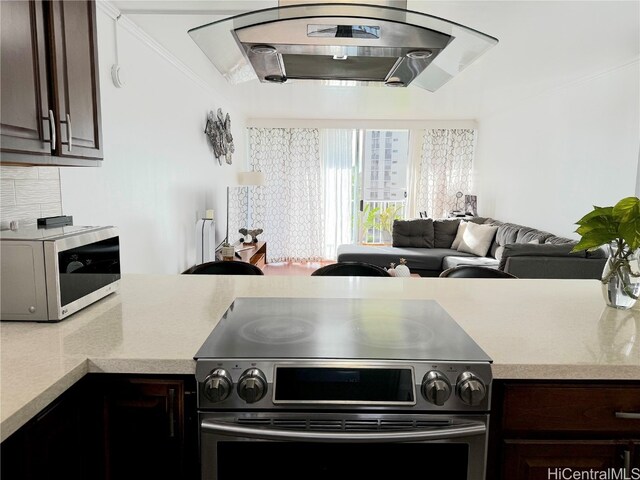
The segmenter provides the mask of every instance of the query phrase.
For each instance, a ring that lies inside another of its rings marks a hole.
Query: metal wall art
[[[231,132],[231,121],[228,112],[225,116],[219,107],[215,116],[212,110],[209,113],[204,133],[206,134],[213,148],[214,155],[222,166],[222,157],[224,157],[227,164],[232,164],[232,155],[235,150],[233,142],[233,138]]]

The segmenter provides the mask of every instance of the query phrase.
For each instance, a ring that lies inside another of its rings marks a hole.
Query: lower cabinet
[[[195,478],[198,470],[196,445],[197,435],[192,425],[196,420],[196,415],[193,391],[189,389],[184,380],[167,379],[131,378],[124,377],[98,382],[101,391],[104,434],[104,480],[114,479],[142,478],[165,479]]]
[[[489,478],[508,480],[542,480],[572,478],[603,478],[598,476],[584,477],[575,472],[604,472],[613,469],[616,473],[606,478],[640,478],[640,382],[537,382],[495,381],[492,402],[492,422],[490,426]]]
[[[66,480],[197,479],[199,475],[195,382],[192,376],[173,376],[169,377],[91,374],[80,381],[4,442],[1,446],[1,479],[30,480],[49,478],[62,478]]]
[[[62,478],[70,480],[83,480],[91,477],[91,450],[90,431],[86,405],[83,401],[86,391],[86,383],[81,385],[76,385],[57,399],[27,424],[2,443],[1,448],[1,470],[0,477],[4,479],[19,480],[51,478]]]

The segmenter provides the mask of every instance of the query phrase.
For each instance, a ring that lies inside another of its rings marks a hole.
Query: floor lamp
[[[264,173],[257,171],[247,171],[245,172],[238,172],[236,178],[236,183],[233,185],[227,186],[227,200],[226,223],[226,236],[223,243],[229,243],[229,210],[230,190],[231,186],[236,187],[262,186],[266,184]]]

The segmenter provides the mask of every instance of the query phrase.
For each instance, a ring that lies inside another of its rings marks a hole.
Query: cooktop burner
[[[298,317],[264,316],[255,319],[246,323],[239,329],[239,333],[242,338],[250,342],[273,344],[280,344],[300,342],[308,340],[313,334],[315,330],[314,324],[310,321]]]
[[[491,362],[490,358],[435,301],[374,299],[262,298],[237,298],[196,354],[195,359],[213,358],[262,359],[369,359]]]

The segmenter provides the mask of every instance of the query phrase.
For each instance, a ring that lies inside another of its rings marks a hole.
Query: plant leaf
[[[626,197],[618,202],[613,208],[613,211],[612,211],[614,218],[621,222],[627,222],[632,220],[632,219],[640,217],[640,200],[636,197]]]
[[[618,231],[631,250],[635,250],[640,248],[640,215],[639,215],[621,224]]]
[[[594,206],[594,211],[590,212],[577,221],[575,224],[582,225],[588,222],[592,219],[596,217],[606,217],[611,218],[613,214],[613,207],[598,207]]]
[[[617,232],[612,232],[605,229],[596,229],[590,231],[582,236],[581,240],[578,243],[572,250],[573,253],[598,247],[604,244],[608,244],[609,243],[617,238]]]
[[[612,218],[601,216],[590,218],[587,222],[580,225],[575,231],[581,235],[584,235],[593,230],[599,229],[600,230],[606,230],[610,232],[615,236],[618,232],[619,224],[616,222],[611,219]]]

